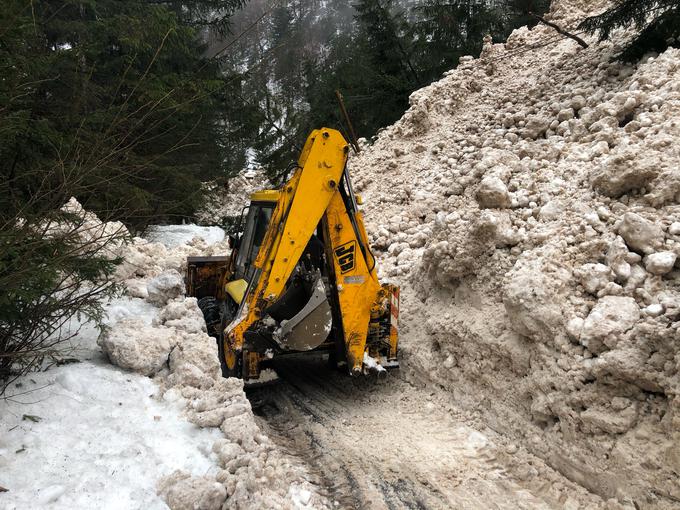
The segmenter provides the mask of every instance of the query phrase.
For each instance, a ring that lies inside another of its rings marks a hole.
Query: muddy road
[[[543,465],[541,461],[489,431],[481,431],[474,429],[442,391],[413,387],[394,370],[386,379],[353,378],[329,369],[321,359],[292,359],[278,362],[276,369],[282,379],[276,384],[247,392],[260,426],[279,447],[306,464],[315,478],[311,481],[340,508],[402,509],[495,508],[500,509],[535,508],[578,508],[600,503],[596,498]]]

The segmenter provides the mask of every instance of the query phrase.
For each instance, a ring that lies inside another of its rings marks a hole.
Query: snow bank
[[[680,498],[680,359],[676,350],[680,336],[680,272],[676,263],[680,250],[680,76],[680,50],[672,49],[631,66],[609,61],[631,33],[617,32],[612,43],[593,43],[587,50],[542,25],[515,31],[505,44],[486,43],[480,59],[467,57],[441,80],[413,94],[409,111],[351,162],[356,189],[364,195],[368,231],[380,260],[381,275],[402,284],[401,342],[405,365],[413,377],[440,383],[501,432],[517,438],[567,476],[607,498],[664,508]],[[587,14],[604,9],[605,2],[562,0],[554,2],[549,18],[570,30]]]
[[[87,324],[71,342],[70,349],[75,362],[26,377],[13,387],[9,399],[0,402],[0,485],[10,491],[0,493],[0,507],[11,510],[27,508],[125,508],[171,509],[270,508],[331,508],[326,499],[318,494],[302,465],[282,454],[258,428],[239,379],[222,379],[215,340],[207,335],[203,318],[194,298],[184,298],[182,272],[187,255],[229,254],[222,232],[193,226],[156,229],[155,242],[139,238],[115,248],[124,259],[115,276],[129,292],[107,304],[106,326],[100,335]],[[86,215],[92,232],[116,229],[79,208]],[[80,205],[70,201],[68,206],[77,209]],[[108,365],[109,360],[123,370]]]
[[[78,242],[78,247],[90,254],[96,253],[97,256],[113,259],[120,257],[130,236],[129,232],[123,223],[117,221],[109,222],[103,222],[93,213],[85,210],[76,198],[72,197],[60,210],[67,215],[58,221],[50,221],[40,225],[39,230],[47,237],[54,237],[67,236],[71,242]]]
[[[166,475],[158,482],[158,492],[171,509],[199,508],[204,509],[235,508],[306,508],[326,508],[330,505],[307,480],[307,473],[301,465],[282,454],[258,428],[240,379],[222,379],[215,340],[207,335],[204,321],[195,298],[185,298],[183,281],[179,272],[187,255],[225,254],[226,245],[219,242],[209,245],[202,239],[192,235],[190,243],[173,246],[173,242],[155,243],[136,238],[128,248],[126,260],[129,264],[118,273],[130,292],[141,296],[156,309],[149,325],[135,318],[124,318],[103,332],[97,342],[113,363],[123,368],[154,377],[163,399],[182,408],[188,421],[204,429],[222,431],[211,448],[217,467],[204,476],[181,468]],[[190,230],[183,226],[182,235],[190,234]]]
[[[159,509],[167,508],[156,492],[157,478],[180,470],[197,476],[217,471],[216,458],[211,446],[220,434],[215,429],[202,429],[184,419],[178,406],[161,400],[158,386],[151,379],[114,368],[98,353],[95,343],[97,334],[93,327],[85,326],[75,341],[74,354],[82,361],[31,374],[11,389],[12,398],[0,403],[0,484],[9,491],[0,494],[0,507],[7,510],[34,509],[138,508]],[[135,311],[140,309],[132,302],[128,308]],[[115,307],[124,306],[124,300],[117,300]]]

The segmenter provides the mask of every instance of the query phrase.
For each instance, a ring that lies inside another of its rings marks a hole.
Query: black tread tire
[[[219,333],[215,330],[215,326],[220,320],[220,306],[216,298],[212,296],[206,296],[198,300],[197,304],[203,315],[207,330],[209,335],[215,337]]]

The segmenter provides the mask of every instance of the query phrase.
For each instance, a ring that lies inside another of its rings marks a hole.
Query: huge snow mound
[[[593,43],[586,50],[545,26],[515,31],[504,45],[487,42],[479,59],[467,57],[441,80],[413,94],[409,111],[351,162],[356,188],[366,196],[367,230],[380,257],[382,274],[402,284],[402,352],[411,375],[440,383],[501,432],[519,437],[535,452],[571,478],[605,497],[642,506],[670,507],[680,500],[680,354],[680,272],[675,264],[680,251],[680,49],[649,56],[634,66],[611,61],[630,33],[618,32],[610,43]],[[554,2],[548,18],[573,32],[580,19],[603,8],[607,3],[566,0]]]

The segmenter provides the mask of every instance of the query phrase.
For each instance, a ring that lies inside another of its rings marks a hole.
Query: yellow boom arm
[[[226,328],[224,338],[226,352],[237,353],[226,358],[227,365],[232,369],[237,356],[242,356],[244,378],[258,377],[259,354],[244,352],[245,334],[259,321],[264,319],[265,311],[280,298],[312,236],[320,224],[324,232],[326,257],[334,286],[329,292],[341,314],[341,326],[347,362],[353,374],[362,371],[367,338],[373,313],[374,318],[390,299],[388,286],[382,289],[377,279],[374,260],[369,250],[361,213],[355,210],[354,198],[340,191],[349,148],[348,144],[338,131],[323,128],[312,132],[306,142],[298,162],[298,168],[288,182],[282,187],[266,233],[254,264],[255,270],[237,317]],[[396,336],[393,354],[396,359]]]

